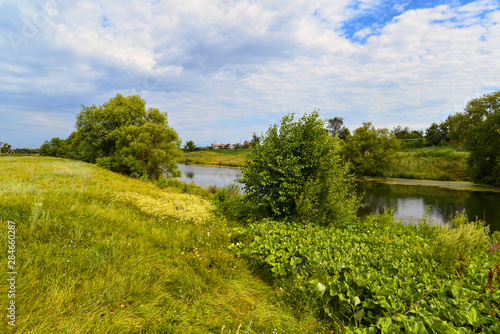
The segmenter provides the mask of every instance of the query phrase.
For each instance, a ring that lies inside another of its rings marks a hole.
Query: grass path
[[[7,264],[7,220],[16,223],[16,333],[299,333],[314,332],[315,322],[307,319],[298,321],[288,312],[278,307],[271,288],[250,273],[242,262],[234,257],[227,247],[229,243],[226,222],[217,216],[209,200],[196,195],[182,194],[180,188],[160,189],[154,185],[125,177],[82,162],[54,158],[13,156],[0,158],[0,219],[2,223],[0,243],[5,268]],[[2,282],[1,317],[0,327],[8,330],[7,315],[6,285]],[[7,273],[4,269],[0,274],[1,281],[6,283]]]

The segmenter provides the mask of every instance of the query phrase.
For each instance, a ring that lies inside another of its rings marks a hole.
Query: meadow
[[[277,304],[273,289],[251,273],[243,260],[236,258],[229,249],[228,222],[218,214],[205,189],[173,182],[161,186],[129,178],[86,163],[56,158],[5,156],[0,158],[0,219],[2,223],[0,245],[3,256],[1,312],[1,330],[13,330],[7,322],[7,295],[8,221],[15,223],[16,312],[16,333],[313,333],[319,322],[312,318],[297,319]]]
[[[249,152],[249,149],[241,148],[235,149],[210,149],[202,150],[191,152],[184,152],[182,156],[178,160],[179,163],[188,163],[204,165],[213,165],[233,167],[245,167],[245,161]]]
[[[438,226],[426,217],[419,225],[407,225],[393,221],[390,213],[359,218],[341,224],[319,225],[291,220],[279,221],[256,218],[252,206],[235,187],[205,189],[176,181],[148,182],[126,177],[86,163],[56,158],[4,156],[0,158],[0,220],[2,224],[0,246],[7,265],[9,221],[15,222],[16,301],[16,329],[18,333],[358,333],[498,333],[500,329],[500,238],[498,233],[491,235],[481,222],[470,222],[459,212],[453,220],[453,228]],[[2,298],[2,327],[9,329],[6,314],[7,298]],[[0,273],[0,279],[5,283],[8,276],[6,269]]]

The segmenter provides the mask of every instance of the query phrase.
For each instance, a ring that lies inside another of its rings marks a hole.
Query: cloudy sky
[[[160,0],[150,1],[128,0],[38,0],[0,0],[0,140],[16,147],[38,148],[45,140],[55,137],[65,138],[71,133],[81,106],[101,105],[118,93],[126,95],[140,94],[149,106],[168,113],[169,123],[179,134],[183,141],[192,140],[201,147],[214,142],[239,142],[261,133],[288,113],[295,112],[298,116],[318,108],[323,118],[342,117],[351,131],[365,122],[371,122],[377,127],[408,126],[413,129],[425,129],[433,122],[440,122],[449,115],[463,110],[468,100],[500,89],[500,0],[435,0],[431,1],[409,0],[386,1],[380,0],[265,0]]]

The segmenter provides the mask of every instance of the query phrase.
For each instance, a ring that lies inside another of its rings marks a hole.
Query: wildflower
[[[500,250],[500,244],[498,241],[496,244],[492,244],[490,248],[490,252],[493,252],[498,250],[499,248]]]

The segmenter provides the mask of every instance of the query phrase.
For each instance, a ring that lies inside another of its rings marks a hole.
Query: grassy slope
[[[467,153],[452,147],[428,147],[430,148],[408,149],[399,152],[396,164],[393,173],[390,177],[427,180],[456,181],[468,181],[465,161],[467,157]],[[179,162],[184,163],[189,162],[195,164],[243,167],[249,151],[248,149],[236,149],[234,150],[210,150],[191,152],[184,152]]]
[[[0,243],[4,264],[7,264],[7,219],[16,223],[16,254],[17,286],[16,297],[17,333],[204,333],[269,332],[298,333],[313,332],[315,323],[306,320],[298,321],[278,306],[269,287],[256,278],[226,249],[229,243],[226,223],[210,210],[211,204],[198,196],[185,194],[175,189],[162,190],[151,184],[121,176],[88,164],[63,159],[13,156],[0,158],[0,219],[2,223]],[[1,298],[0,326],[6,326],[6,298]],[[0,273],[1,282],[6,282],[6,269]],[[5,284],[1,294],[6,295]]]
[[[184,163],[188,162],[196,164],[211,165],[216,165],[236,167],[243,167],[245,164],[245,160],[248,153],[250,149],[235,149],[231,150],[225,149],[219,149],[217,150],[207,150],[191,152],[184,152],[183,155],[179,161],[180,163]]]
[[[406,150],[399,152],[398,161],[395,167],[392,177],[413,179],[428,180],[453,181],[468,181],[466,169],[466,160],[468,153],[449,146],[443,147],[432,147]]]

